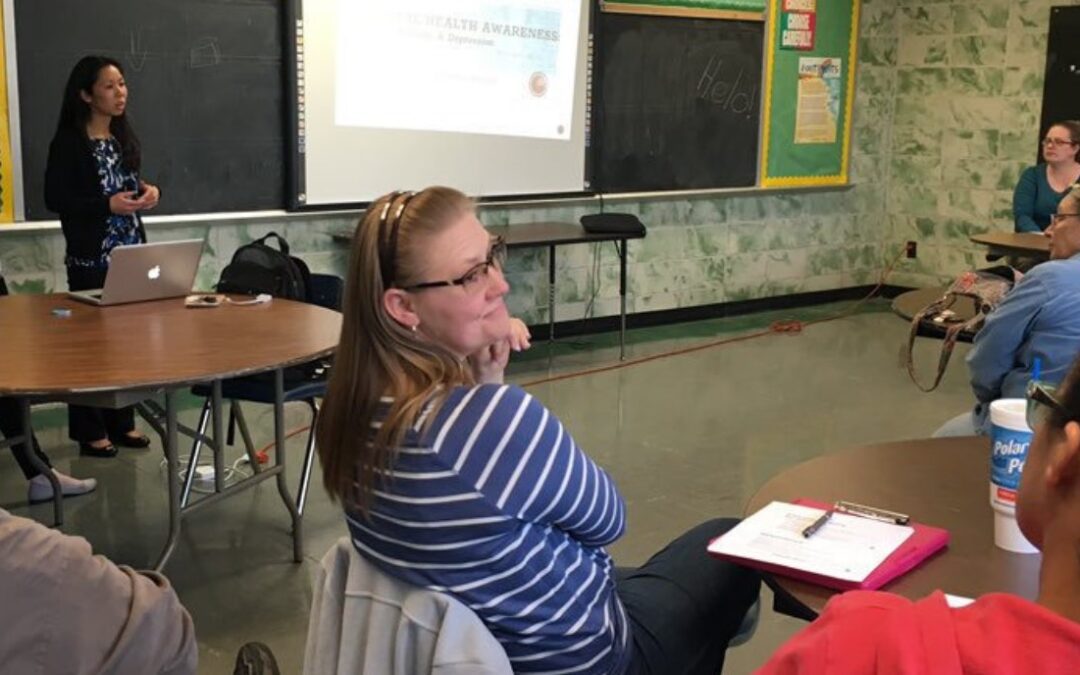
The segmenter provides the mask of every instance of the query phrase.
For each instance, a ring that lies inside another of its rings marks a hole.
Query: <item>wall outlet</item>
[[[905,250],[906,258],[913,259],[917,257],[917,241],[907,241]]]

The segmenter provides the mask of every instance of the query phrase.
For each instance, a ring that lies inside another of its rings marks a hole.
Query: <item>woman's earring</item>
[[[415,334],[417,332],[418,328],[418,324],[415,324],[410,327],[410,328],[413,334],[414,333]]]

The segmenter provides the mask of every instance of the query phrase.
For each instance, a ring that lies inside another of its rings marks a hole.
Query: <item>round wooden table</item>
[[[178,539],[181,516],[178,485],[176,395],[180,389],[196,383],[214,383],[215,396],[215,445],[220,433],[220,381],[225,379],[273,369],[278,392],[282,386],[282,369],[333,353],[340,335],[341,314],[318,306],[279,299],[256,305],[225,304],[219,307],[188,309],[181,298],[100,308],[75,301],[63,294],[0,296],[0,332],[4,343],[0,351],[0,394],[22,399],[25,428],[29,429],[29,401],[54,400],[118,407],[164,393],[165,405],[158,420],[147,418],[163,438],[169,474],[170,534],[156,568],[163,566]],[[302,558],[300,517],[284,482],[284,433],[280,398],[275,405],[276,464],[237,485],[236,490],[276,475],[280,493],[293,518],[294,557]],[[63,520],[57,492],[57,520]]]
[[[340,314],[314,305],[278,299],[268,303],[248,306],[227,304],[214,308],[185,309],[183,298],[97,308],[71,299],[64,294],[24,294],[0,297],[0,333],[4,342],[0,354],[0,395],[36,396],[184,386],[215,379],[228,378],[292,365],[330,354],[336,346],[340,331]],[[69,309],[70,317],[55,316],[54,309]]]
[[[882,589],[913,599],[921,598],[938,589],[951,594],[970,597],[996,591],[1012,593],[1032,600],[1036,597],[1041,556],[1010,553],[996,547],[993,542],[993,514],[989,502],[989,440],[983,436],[958,438],[913,440],[860,447],[819,457],[783,471],[763,485],[747,504],[746,514],[753,513],[772,501],[790,501],[803,497],[829,503],[846,500],[909,514],[914,521],[945,528],[952,535],[948,548]],[[777,594],[778,611],[812,619],[836,591],[777,576],[768,581]]]

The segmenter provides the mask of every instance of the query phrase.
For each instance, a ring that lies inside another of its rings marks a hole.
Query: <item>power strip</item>
[[[214,467],[210,466],[197,466],[195,469],[195,479],[200,482],[207,482],[211,483],[214,482],[215,472]]]

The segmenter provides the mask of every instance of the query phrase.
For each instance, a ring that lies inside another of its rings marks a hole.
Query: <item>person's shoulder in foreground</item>
[[[1080,625],[1032,602],[1008,594],[989,594],[962,608],[950,608],[943,593],[937,592],[916,602],[891,593],[856,591],[833,597],[820,617],[776,652],[758,675],[797,675],[859,673],[889,673],[894,675],[984,673],[1073,673],[1080,663]]]
[[[70,673],[95,673],[183,675],[196,672],[198,653],[192,620],[166,579],[158,574],[137,572],[93,553],[90,546],[83,538],[66,535],[0,509],[0,640],[0,670],[23,675]]]

